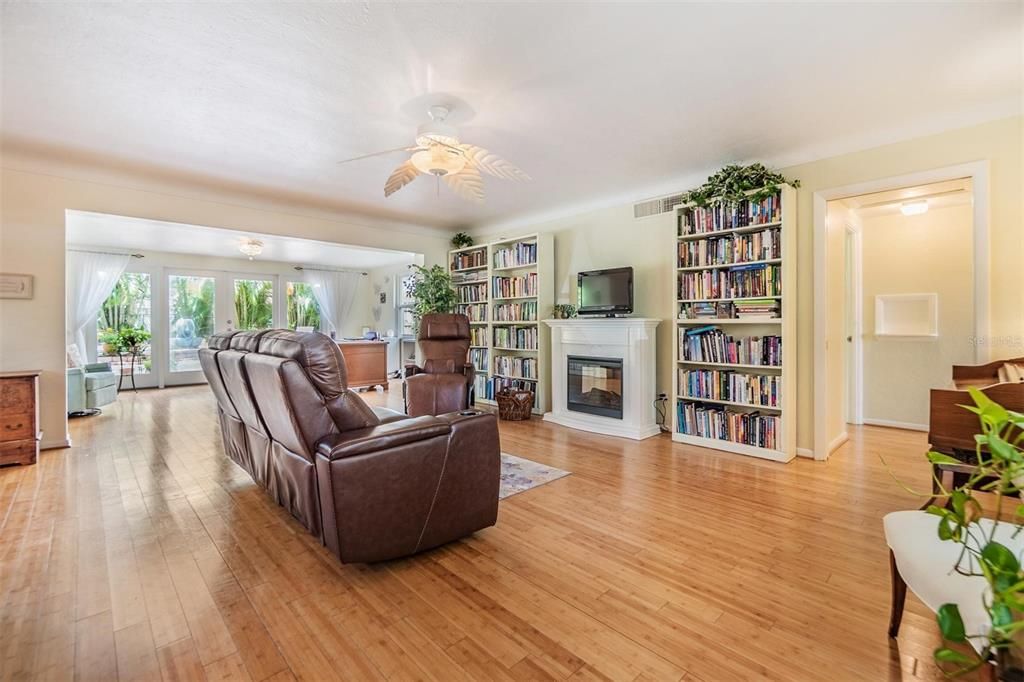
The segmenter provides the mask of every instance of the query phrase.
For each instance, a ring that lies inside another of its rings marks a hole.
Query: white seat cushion
[[[979,576],[964,576],[953,570],[961,553],[961,545],[957,542],[940,540],[937,531],[939,517],[920,511],[901,511],[887,514],[883,520],[887,544],[893,552],[900,573],[910,590],[934,612],[945,603],[957,603],[968,635],[986,634],[990,628],[990,620],[983,604],[983,597],[988,591],[987,581]],[[1001,522],[996,531],[995,540],[1006,546],[1019,557],[1024,546],[1024,533],[1014,538],[1014,524]],[[980,519],[979,524],[986,535],[991,532],[992,520]],[[984,640],[972,640],[972,645],[979,650],[984,646]]]

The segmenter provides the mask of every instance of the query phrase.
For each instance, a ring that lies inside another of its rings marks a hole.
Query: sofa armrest
[[[318,442],[317,449],[320,456],[330,461],[371,453],[430,438],[449,434],[451,430],[450,422],[436,417],[424,416],[385,423],[376,426],[348,431],[329,435]]]
[[[408,378],[409,377],[422,373],[422,369],[418,366],[414,364],[406,364],[404,367],[404,377]]]
[[[84,370],[86,373],[95,372],[113,372],[112,367],[110,363],[89,363],[85,365]]]

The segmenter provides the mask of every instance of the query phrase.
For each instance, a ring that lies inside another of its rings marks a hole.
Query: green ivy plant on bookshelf
[[[780,174],[770,170],[759,162],[745,166],[735,164],[727,165],[709,177],[704,184],[683,194],[682,203],[704,207],[713,200],[721,200],[727,202],[739,202],[745,200],[757,201],[768,197],[776,192],[776,185],[787,184],[798,189],[800,185],[799,180],[789,180]]]
[[[423,315],[434,313],[450,313],[453,309],[457,302],[456,292],[453,286],[451,275],[444,267],[437,265],[427,268],[417,265],[410,265],[414,272],[410,294],[414,302],[412,309],[415,321],[415,328],[418,334],[419,321]]]
[[[471,236],[464,232],[458,232],[451,238],[451,244],[454,249],[459,249],[468,247],[473,245],[474,242]]]

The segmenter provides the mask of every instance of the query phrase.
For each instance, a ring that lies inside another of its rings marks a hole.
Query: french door
[[[277,275],[255,274],[235,272],[188,270],[166,270],[166,313],[158,326],[165,346],[163,385],[180,385],[206,382],[199,361],[199,350],[207,347],[209,337],[218,332],[240,329],[272,329],[280,316]]]

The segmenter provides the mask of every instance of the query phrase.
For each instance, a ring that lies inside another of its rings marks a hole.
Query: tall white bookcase
[[[788,463],[796,455],[796,191],[787,184],[776,188],[778,205],[757,215],[748,203],[746,212],[732,213],[732,206],[713,201],[704,211],[722,208],[723,220],[700,221],[695,229],[694,210],[702,210],[691,204],[677,206],[674,258],[674,330],[675,360],[671,409],[672,437],[675,441]],[[730,362],[724,357],[684,352],[683,341],[688,331],[699,333],[701,328],[710,328],[736,339],[762,339],[766,336],[781,336],[781,351],[771,364]],[[762,296],[733,291],[730,284],[715,291],[701,284],[744,277],[743,273],[776,273],[779,289]],[[746,395],[743,400],[731,400],[734,394],[721,388],[772,381],[764,377],[778,377],[781,381],[774,404],[764,405],[772,400]],[[769,303],[778,303],[778,311],[737,313],[737,307]],[[763,428],[765,420],[757,420],[750,415],[771,418],[772,443],[756,423]],[[692,317],[698,308],[714,307],[716,317]],[[689,424],[682,419],[689,405]],[[759,239],[758,248],[750,248],[754,238]],[[694,279],[699,279],[698,291],[694,292]]]
[[[494,405],[493,396],[500,387],[507,385],[530,388],[535,394],[533,413],[542,414],[550,409],[550,330],[539,321],[550,316],[554,300],[554,260],[552,235],[533,233],[449,251],[449,266],[460,301],[455,311],[469,315],[473,340],[470,356],[477,368],[476,401]],[[531,278],[536,286],[526,287]]]

